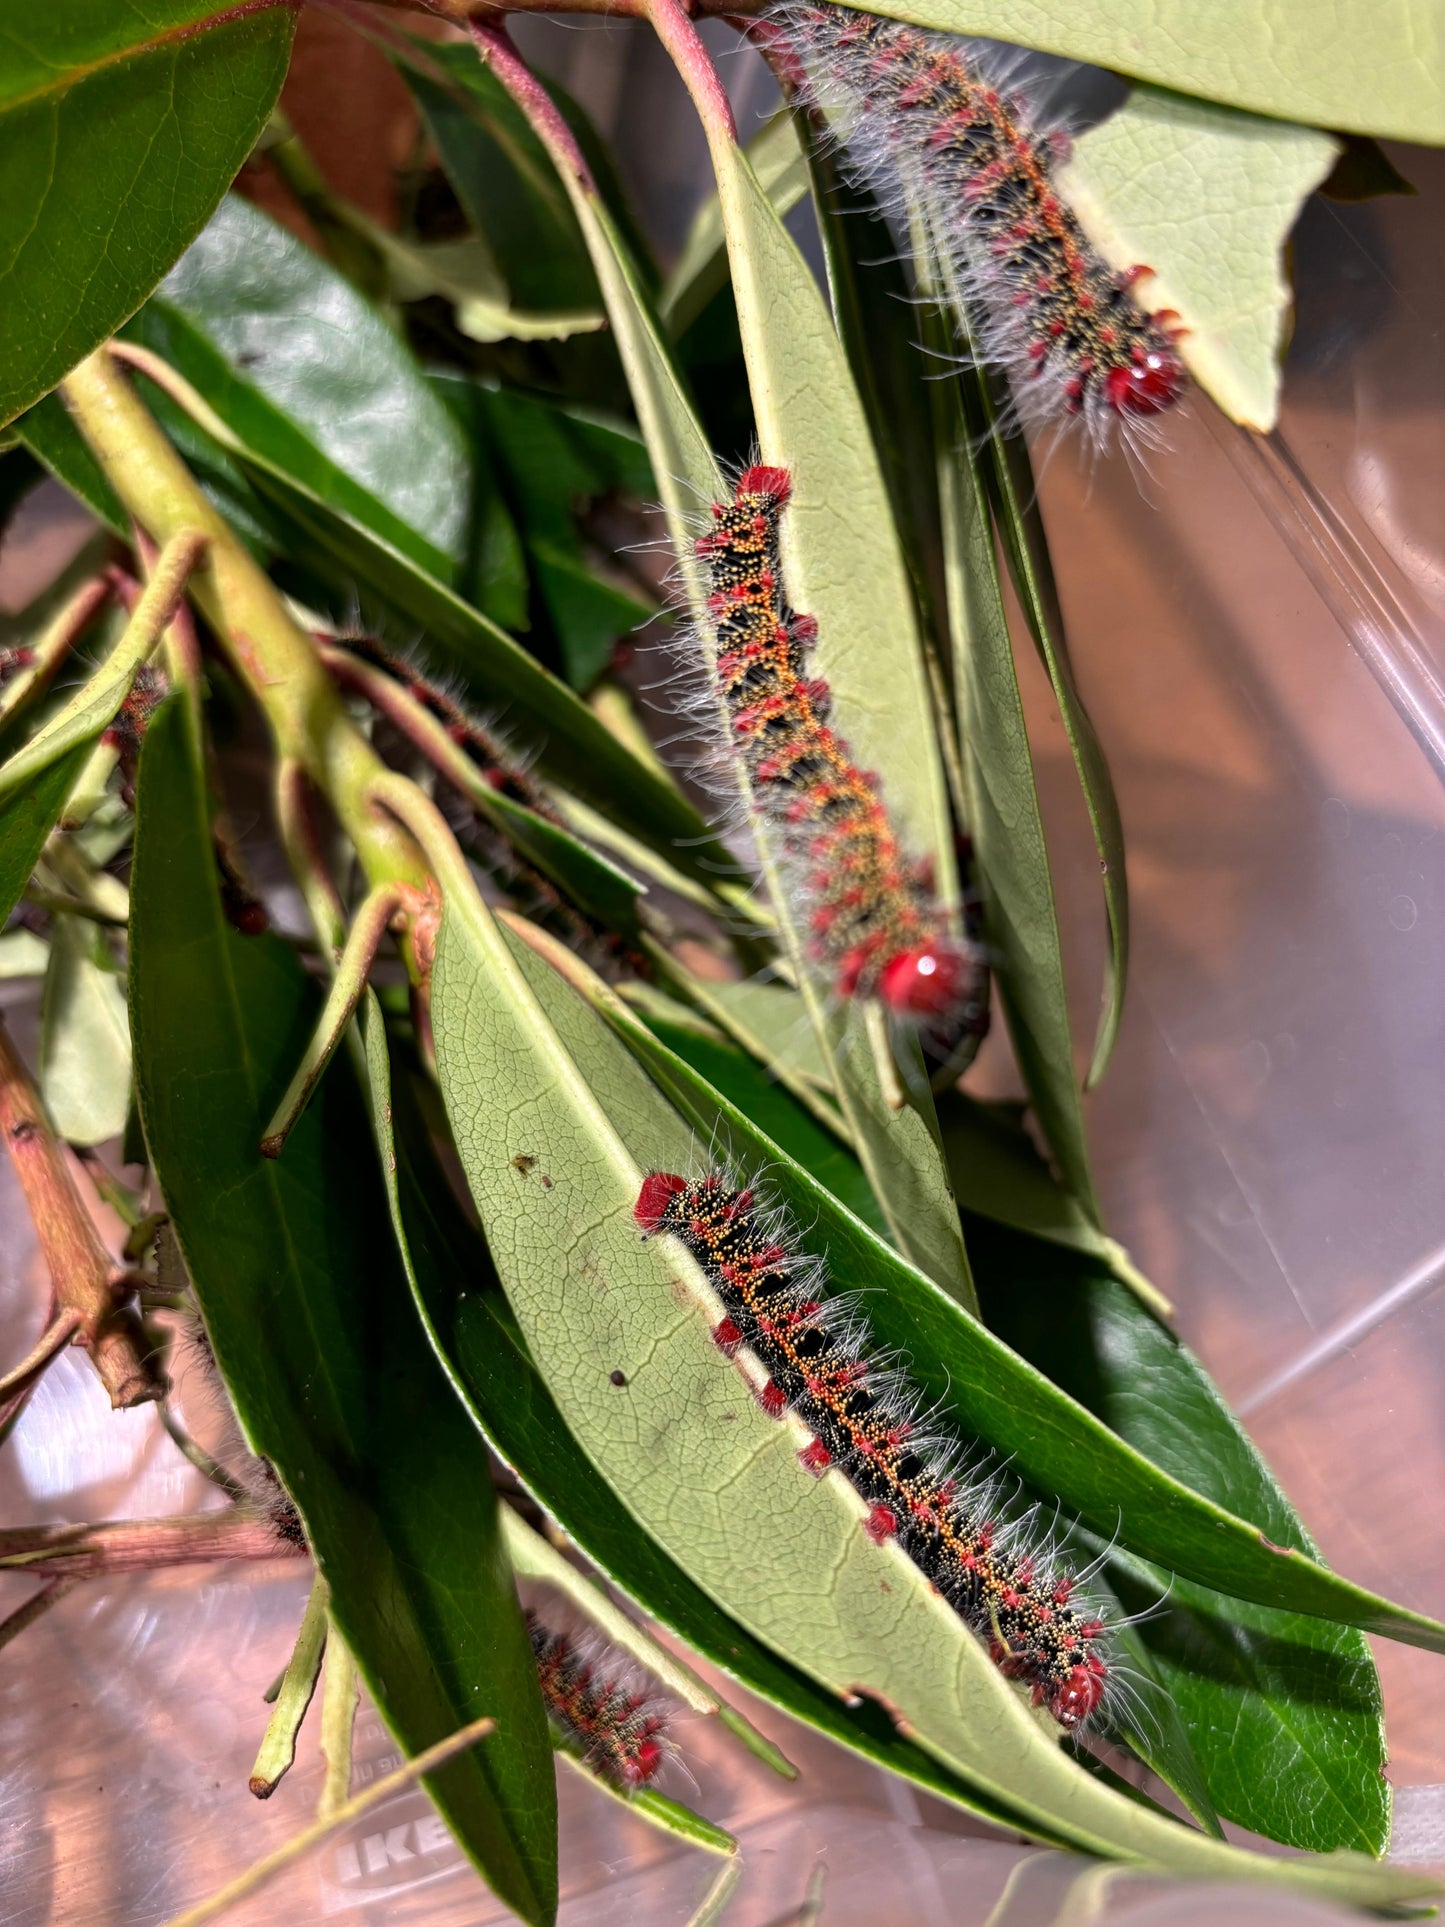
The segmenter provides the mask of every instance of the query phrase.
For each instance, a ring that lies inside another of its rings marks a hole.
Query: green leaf
[[[1327,177],[1341,148],[1329,134],[1235,112],[1148,87],[1135,89],[1122,109],[1078,139],[1057,183],[1106,259],[1121,272],[1145,263],[1153,272],[1141,282],[1141,298],[1151,310],[1173,310],[1180,319],[1179,353],[1199,384],[1231,419],[1264,433],[1276,426],[1291,294],[1284,266],[1284,246],[1306,196]]]
[[[412,1308],[378,1179],[377,1149],[349,1060],[336,1060],[276,1162],[259,1157],[258,1136],[308,1039],[319,999],[294,954],[276,939],[239,937],[221,914],[198,746],[183,699],[173,698],[153,719],[142,756],[132,906],[132,1017],[145,1137],[217,1352],[251,1446],[271,1460],[300,1508],[341,1629],[389,1726],[411,1754],[486,1710],[499,1724],[487,1746],[439,1772],[429,1784],[455,1835],[505,1902],[530,1922],[550,1922],[556,1898],[553,1765],[529,1650],[502,1546],[484,1445],[438,1370]]]
[[[1388,1841],[1390,1803],[1379,1685],[1364,1635],[1350,1627],[1221,1596],[1187,1580],[1174,1579],[1163,1613],[1136,1629],[1195,1738],[1211,1794],[1222,1813],[1240,1825],[1298,1847],[1323,1851],[1346,1847],[1382,1854]],[[991,1328],[1157,1465],[1258,1526],[1276,1544],[1314,1546],[1274,1479],[1195,1356],[1094,1259],[969,1221],[980,1294]],[[1168,1579],[1148,1571],[1131,1587],[1114,1580],[1135,1610],[1156,1607]]]
[[[659,301],[659,317],[674,340],[686,331],[712,299],[728,285],[728,264],[721,209],[715,192],[699,207]],[[809,169],[792,114],[784,108],[772,116],[746,146],[748,162],[780,218],[785,218],[809,191]]]
[[[1099,1218],[1074,1068],[1058,920],[1031,755],[994,553],[991,523],[978,469],[969,451],[972,427],[952,393],[942,402],[939,456],[950,625],[970,802],[969,819],[983,888],[987,934],[1000,959],[996,979],[1018,1061],[1038,1118],[1067,1186],[1096,1225]]]
[[[131,1046],[124,992],[104,937],[96,925],[73,915],[57,915],[53,920],[50,958],[43,999],[39,1085],[55,1131],[72,1143],[91,1147],[123,1133],[130,1102]]]
[[[90,744],[80,743],[33,774],[28,781],[0,802],[0,926],[6,921],[24,893],[41,852],[90,756]]]
[[[128,513],[57,395],[49,395],[28,410],[15,427],[21,439],[51,473],[97,516],[111,532],[129,541],[130,529]]]
[[[32,404],[132,314],[212,213],[267,119],[286,70],[296,13],[290,5],[220,8],[211,0],[8,0],[0,33],[0,426]]]
[[[133,336],[180,370],[243,443],[341,512],[382,534],[422,567],[450,582],[463,549],[471,484],[468,451],[455,417],[435,394],[408,349],[376,309],[324,260],[247,201],[231,195],[165,280],[134,326]]]
[[[639,1240],[631,1216],[643,1167],[676,1169],[691,1156],[691,1133],[597,1020],[530,952],[515,956],[436,839],[429,837],[445,893],[433,1002],[439,1071],[458,1148],[513,1310],[570,1430],[640,1523],[733,1615],[839,1692],[866,1688],[884,1699],[915,1736],[989,1798],[1005,1800],[1030,1824],[1106,1856],[1145,1859],[1181,1872],[1264,1879],[1378,1900],[1429,1886],[1342,1856],[1329,1865],[1257,1859],[1183,1828],[1112,1791],[1062,1758],[1053,1736],[906,1559],[888,1555],[884,1596],[879,1553],[860,1529],[863,1503],[836,1472],[808,1485],[793,1426],[769,1420],[712,1346],[700,1281],[686,1256],[664,1239]]]
[[[475,384],[476,405],[488,454],[492,457],[525,541],[546,624],[556,638],[567,680],[576,688],[587,690],[607,666],[615,644],[656,612],[655,602],[624,581],[619,570],[586,545],[578,519],[597,500],[616,490],[647,498],[654,494],[652,471],[637,431],[547,400],[488,385]]]
[[[1010,1825],[1009,1810],[982,1802],[927,1754],[900,1736],[881,1710],[866,1701],[849,1707],[774,1654],[718,1607],[634,1520],[574,1440],[528,1353],[482,1237],[463,1218],[435,1162],[408,1074],[399,1074],[393,1089],[397,1135],[398,1223],[411,1259],[413,1286],[438,1353],[495,1449],[600,1571],[695,1650],[750,1690],[862,1755],[984,1818]]]
[[[471,224],[489,243],[515,300],[529,309],[583,309],[597,306],[597,283],[570,202],[542,147],[507,92],[468,47],[427,44],[423,53],[428,67],[393,54]]]
[[[1348,8],[1321,9],[1317,0],[1214,0],[1205,8],[1190,0],[1158,0],[1143,10],[1132,0],[890,0],[885,12],[933,29],[998,38],[1108,68],[1171,88],[1277,118],[1422,142],[1445,143],[1445,57],[1431,0],[1385,0],[1366,11]]]

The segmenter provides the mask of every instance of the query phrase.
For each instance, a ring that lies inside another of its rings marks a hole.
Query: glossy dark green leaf
[[[90,449],[74,425],[59,396],[51,394],[32,406],[17,423],[15,431],[42,464],[115,534],[129,540],[130,527],[128,514]]]
[[[963,407],[974,386],[966,375],[939,392],[938,454],[948,594],[962,748],[969,792],[969,824],[977,853],[987,935],[998,956],[997,985],[1016,1055],[1037,1117],[1065,1183],[1096,1226],[1100,1221],[1074,1068],[1059,924],[1028,735],[999,578],[984,478],[988,456],[970,454],[981,427]]]
[[[654,614],[656,604],[623,578],[617,567],[586,541],[579,519],[596,501],[616,491],[649,500],[655,493],[650,464],[637,431],[547,400],[491,385],[473,384],[485,454],[490,456],[522,535],[541,606],[533,626],[552,632],[568,683],[585,691],[608,664],[615,644]]]
[[[220,1362],[252,1446],[271,1460],[300,1507],[342,1631],[387,1722],[410,1754],[486,1711],[499,1721],[486,1745],[435,1775],[431,1788],[458,1838],[505,1902],[530,1922],[550,1922],[556,1906],[553,1764],[525,1633],[502,1546],[484,1444],[448,1388],[414,1314],[377,1173],[378,1151],[350,1061],[337,1059],[276,1162],[260,1158],[257,1138],[308,1039],[320,1000],[294,954],[276,939],[237,936],[221,913],[199,755],[183,699],[172,699],[151,723],[142,760],[132,901],[132,1020],[146,1139]]]
[[[211,0],[8,0],[0,19],[0,423],[7,422],[42,395],[132,314],[209,217],[265,122],[285,74],[296,14],[290,5],[221,7]]]
[[[23,894],[41,851],[88,757],[91,745],[81,743],[44,769],[37,772],[25,786],[0,805],[0,927],[6,921]]]
[[[595,1564],[652,1616],[749,1690],[876,1763],[904,1775],[932,1793],[1006,1827],[1018,1823],[1008,1810],[983,1801],[928,1754],[901,1736],[880,1706],[869,1700],[849,1707],[771,1651],[713,1602],[633,1519],[573,1438],[525,1347],[480,1231],[463,1216],[436,1163],[422,1109],[428,1093],[404,1059],[397,1059],[390,1089],[397,1155],[395,1204],[417,1298],[438,1353],[495,1449]]]
[[[1389,1805],[1379,1684],[1364,1635],[1352,1628],[1220,1595],[1175,1578],[1163,1613],[1137,1628],[1168,1691],[1194,1730],[1212,1796],[1222,1812],[1241,1825],[1292,1845],[1322,1851],[1345,1846],[1380,1854],[1388,1841]],[[1156,1464],[1257,1525],[1272,1543],[1314,1549],[1306,1530],[1199,1362],[1094,1256],[1053,1247],[970,1216],[968,1223],[984,1314],[998,1334]],[[1140,1582],[1116,1581],[1133,1610],[1154,1607],[1169,1581],[1151,1573]]]
[[[380,533],[429,572],[451,581],[463,550],[470,483],[468,452],[456,419],[436,396],[403,341],[342,275],[249,202],[230,195],[168,276],[129,332],[184,374],[243,443],[337,509]]]

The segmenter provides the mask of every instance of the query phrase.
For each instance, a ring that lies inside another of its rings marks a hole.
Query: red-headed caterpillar
[[[1042,426],[1077,417],[1096,443],[1170,407],[1185,389],[1185,373],[1172,336],[1172,312],[1147,313],[1136,298],[1147,267],[1120,274],[1100,256],[1055,185],[1055,168],[1069,146],[1021,85],[1016,61],[993,47],[839,6],[792,0],[769,15],[802,72],[804,96],[828,118],[852,165],[888,210],[906,224],[909,205],[922,209],[952,276],[967,298],[981,356],[1009,372],[1021,416]]]
[[[694,543],[709,578],[708,614],[715,632],[714,679],[727,718],[732,750],[743,760],[757,807],[778,839],[790,881],[804,904],[812,957],[829,972],[835,993],[844,998],[873,998],[949,1042],[986,1027],[987,969],[978,945],[953,933],[934,895],[931,864],[905,854],[892,827],[877,777],[858,768],[829,720],[828,684],[807,674],[807,652],[816,635],[816,622],[791,610],[783,590],[778,527],[792,488],[785,469],[754,465],[739,477],[732,502],[712,506],[710,530]]]
[[[676,1750],[667,1735],[669,1705],[643,1688],[626,1661],[596,1635],[577,1636],[548,1625],[534,1610],[527,1610],[526,1619],[543,1700],[552,1723],[564,1741],[593,1769],[627,1792],[653,1784]]]
[[[768,1374],[758,1400],[772,1418],[792,1412],[812,1436],[799,1459],[815,1477],[836,1467],[869,1509],[863,1528],[877,1543],[892,1539],[971,1630],[982,1638],[1001,1671],[1030,1685],[1033,1699],[1066,1728],[1076,1729],[1100,1708],[1111,1680],[1101,1616],[1077,1596],[1077,1580],[1051,1568],[1048,1546],[1029,1543],[1028,1527],[999,1521],[997,1480],[956,1439],[939,1435],[920,1413],[919,1400],[897,1362],[880,1361],[855,1302],[827,1296],[823,1261],[798,1251],[783,1215],[716,1171],[693,1181],[665,1171],[647,1175],[633,1211],[642,1234],[671,1233],[692,1253],[724,1309],[712,1337],[728,1357],[746,1348]]]

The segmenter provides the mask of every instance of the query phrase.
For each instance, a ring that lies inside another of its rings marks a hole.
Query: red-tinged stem
[[[710,142],[721,137],[735,144],[738,137],[732,110],[719,74],[691,19],[677,0],[640,0],[641,8],[676,65],[690,93]]]
[[[220,1560],[307,1557],[306,1550],[279,1539],[270,1521],[238,1508],[145,1520],[0,1529],[0,1569],[47,1580],[57,1578],[76,1581]]]
[[[165,636],[165,651],[167,667],[175,677],[194,689],[199,687],[202,668],[199,638],[189,606],[183,599],[178,605]],[[158,546],[143,528],[133,523],[135,546],[144,564],[148,576],[154,574],[160,553]]]
[[[519,56],[502,25],[492,25],[478,19],[467,20],[467,28],[483,59],[489,64],[528,119],[559,171],[573,176],[585,193],[596,195],[597,189],[591,171],[570,129],[543,86]]]
[[[124,1302],[130,1291],[130,1276],[106,1250],[84,1205],[69,1166],[22,1063],[0,1021],[0,1131],[21,1184],[51,1278],[57,1309],[78,1314],[73,1342],[87,1350],[115,1409],[162,1397],[166,1384],[136,1311]]]
[[[82,1314],[72,1306],[53,1316],[41,1338],[24,1359],[0,1380],[0,1410],[4,1410],[15,1396],[24,1392],[72,1337],[82,1323]]]
[[[51,1580],[0,1623],[0,1649],[4,1648],[68,1594],[79,1582],[72,1578],[56,1578]]]
[[[112,594],[112,584],[104,572],[83,583],[61,608],[34,645],[33,659],[27,668],[10,682],[0,700],[0,724],[9,721],[43,693],[64,659]]]

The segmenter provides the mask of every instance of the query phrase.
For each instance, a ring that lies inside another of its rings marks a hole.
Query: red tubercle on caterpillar
[[[758,1403],[771,1418],[781,1418],[787,1408],[787,1397],[782,1387],[770,1377],[757,1392]]]
[[[1035,1705],[1046,1704],[1052,1716],[1064,1727],[1072,1729],[1087,1721],[1097,1710],[1107,1691],[1107,1668],[1099,1655],[1091,1655],[1088,1659],[1073,1667],[1063,1680],[1047,1688],[1042,1685],[1035,1686],[1032,1697]]]
[[[815,1476],[820,1476],[828,1469],[832,1462],[832,1455],[821,1440],[815,1439],[798,1454],[801,1464]]]
[[[1116,412],[1146,415],[1162,412],[1176,402],[1186,385],[1183,363],[1169,350],[1137,350],[1128,366],[1117,366],[1109,370],[1105,378],[1105,391],[1109,404]]]
[[[878,993],[883,1003],[892,1010],[920,1019],[937,1019],[956,1009],[976,977],[977,963],[962,945],[933,941],[892,957],[879,974]]]

